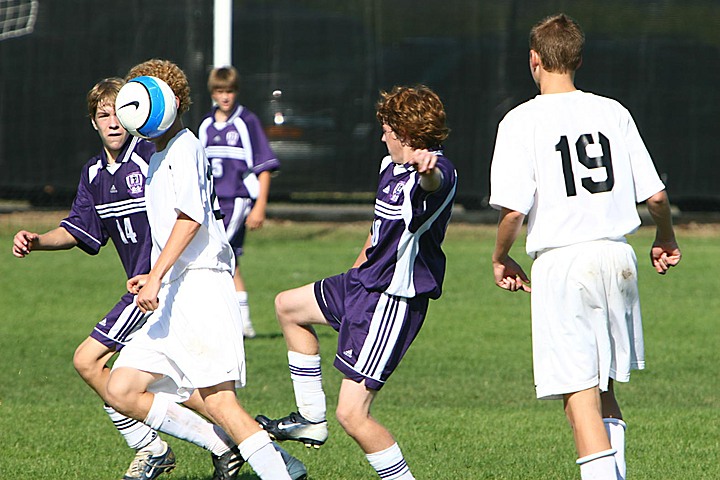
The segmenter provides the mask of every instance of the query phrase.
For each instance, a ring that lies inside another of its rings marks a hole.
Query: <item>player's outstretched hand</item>
[[[670,268],[675,266],[680,262],[682,255],[678,245],[675,241],[665,242],[660,242],[656,240],[651,248],[650,254],[651,260],[653,266],[659,274],[664,275]]]
[[[504,261],[493,261],[493,267],[496,286],[513,292],[522,290],[529,293],[531,290],[529,277],[525,273],[518,263],[508,256]]]
[[[28,255],[32,250],[32,243],[39,238],[39,234],[30,232],[24,230],[20,230],[15,236],[13,242],[13,246],[12,251],[13,255],[19,258],[22,258]]]
[[[437,156],[435,152],[431,152],[426,149],[418,149],[413,151],[412,155],[408,163],[415,166],[417,171],[422,174],[431,172],[434,169],[437,162]]]

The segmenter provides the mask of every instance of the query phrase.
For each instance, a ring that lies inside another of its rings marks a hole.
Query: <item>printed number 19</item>
[[[602,149],[602,155],[597,157],[590,157],[587,153],[587,146],[594,143],[591,134],[584,134],[579,137],[575,144],[577,155],[579,162],[589,169],[600,168],[604,167],[606,170],[607,178],[603,181],[596,182],[590,176],[581,178],[582,186],[591,193],[597,193],[611,191],[614,185],[614,179],[611,153],[608,139],[602,133],[598,133],[599,143]],[[577,195],[571,161],[571,157],[567,137],[563,135],[554,150],[561,152],[563,173],[565,182],[566,193],[568,197]]]

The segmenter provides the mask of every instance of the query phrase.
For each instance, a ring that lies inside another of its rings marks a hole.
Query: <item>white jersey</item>
[[[146,182],[146,198],[148,219],[150,224],[153,244],[151,260],[153,266],[165,246],[178,216],[181,211],[202,226],[163,279],[165,283],[170,282],[177,278],[187,269],[212,269],[232,272],[234,268],[234,254],[229,244],[222,221],[218,218],[217,203],[213,189],[213,183],[209,163],[200,142],[190,130],[184,129],[171,140],[165,149],[152,155]]]
[[[636,230],[640,224],[636,204],[665,189],[630,114],[618,101],[577,90],[567,93],[539,95],[510,111],[499,125],[491,169],[491,188],[490,205],[494,208],[507,208],[528,215],[527,253],[533,257],[541,250],[601,239],[618,239]]]

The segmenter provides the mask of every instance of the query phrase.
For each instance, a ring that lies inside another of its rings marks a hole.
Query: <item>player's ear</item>
[[[542,65],[541,61],[540,56],[535,50],[531,49],[529,53],[529,61],[531,70],[534,71],[537,67]]]
[[[94,129],[97,131],[99,130],[94,118],[91,118],[91,123]]]

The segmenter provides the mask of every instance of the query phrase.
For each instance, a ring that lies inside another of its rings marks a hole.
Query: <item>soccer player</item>
[[[495,250],[492,257],[495,283],[508,291],[531,291],[533,358],[536,392],[539,399],[563,398],[565,411],[573,432],[582,479],[624,479],[627,471],[624,456],[626,426],[614,394],[613,381],[628,382],[631,370],[644,368],[643,338],[638,291],[636,256],[625,238],[640,226],[636,204],[645,201],[656,226],[656,236],[650,251],[651,263],[660,275],[679,262],[682,254],[676,241],[667,194],[630,113],[617,101],[575,89],[574,76],[581,63],[584,35],[579,25],[566,15],[560,14],[540,20],[530,31],[529,67],[541,94],[510,111],[499,125],[491,169],[491,205],[500,211]],[[533,259],[531,290],[527,274],[508,254],[528,216],[526,251]]]
[[[21,230],[14,237],[13,254],[20,259],[37,250],[66,250],[76,246],[94,256],[111,239],[117,251],[128,278],[149,271],[151,244],[148,222],[145,207],[145,180],[150,156],[155,151],[154,144],[130,136],[116,118],[114,105],[117,94],[124,83],[121,78],[107,78],[97,83],[87,94],[87,107],[92,126],[97,131],[103,147],[100,153],[89,160],[83,167],[76,195],[68,216],[62,220],[59,227],[42,234]],[[107,401],[105,387],[110,371],[106,364],[115,353],[124,347],[134,334],[146,321],[148,316],[135,305],[134,295],[126,292],[75,351],[73,360],[75,368],[86,383],[102,398]],[[158,463],[165,465],[156,474],[171,470],[175,463],[173,452],[154,430],[142,423],[122,415],[106,404],[105,410],[130,447],[136,449],[136,456],[124,476],[124,480],[141,479],[144,471]]]
[[[235,298],[232,276],[234,257],[216,206],[211,170],[202,146],[194,134],[183,126],[182,116],[190,107],[190,88],[184,72],[175,64],[166,60],[152,59],[137,65],[129,71],[126,80],[145,75],[157,77],[167,83],[175,94],[178,115],[169,129],[152,140],[157,148],[150,160],[146,185],[147,210],[153,244],[150,272],[127,280],[128,290],[137,295],[136,303],[143,312],[154,311],[155,320],[139,332],[117,357],[107,385],[109,401],[118,410],[159,430],[204,446],[225,463],[239,466],[246,460],[260,477],[266,479],[303,478],[306,472],[300,461],[301,471],[289,474],[282,456],[267,434],[237,401],[235,388],[245,385],[245,366],[241,314]],[[199,416],[195,425],[180,424],[177,419],[191,412],[175,403],[194,390],[198,391],[204,402],[204,415],[223,429],[218,430]],[[219,478],[236,478],[236,468],[231,476]]]
[[[440,297],[445,271],[445,257],[441,249],[454,201],[457,177],[454,167],[442,153],[442,143],[448,136],[444,107],[437,95],[426,86],[403,87],[382,94],[377,106],[377,118],[382,126],[382,139],[389,153],[381,162],[374,217],[368,238],[352,268],[347,272],[278,294],[275,303],[277,317],[287,343],[289,366],[298,411],[276,421],[262,415],[255,418],[278,440],[294,440],[318,447],[327,441],[326,403],[322,383],[318,338],[312,325],[328,325],[339,333],[334,366],[344,375],[339,394],[336,416],[342,427],[356,441],[379,476],[388,479],[409,479],[413,477],[398,445],[388,430],[371,416],[370,409],[377,394],[397,366],[422,326],[430,300]]]
[[[258,117],[248,109],[237,102],[239,87],[239,74],[233,66],[212,69],[208,81],[208,88],[215,105],[203,119],[199,127],[198,136],[205,150],[212,167],[215,189],[219,202],[225,228],[234,251],[236,263],[234,281],[237,298],[242,312],[244,338],[253,338],[256,334],[251,321],[246,286],[240,270],[240,259],[242,255],[246,229],[254,230],[262,227],[265,219],[272,172],[277,171],[280,165],[268,142]]]

